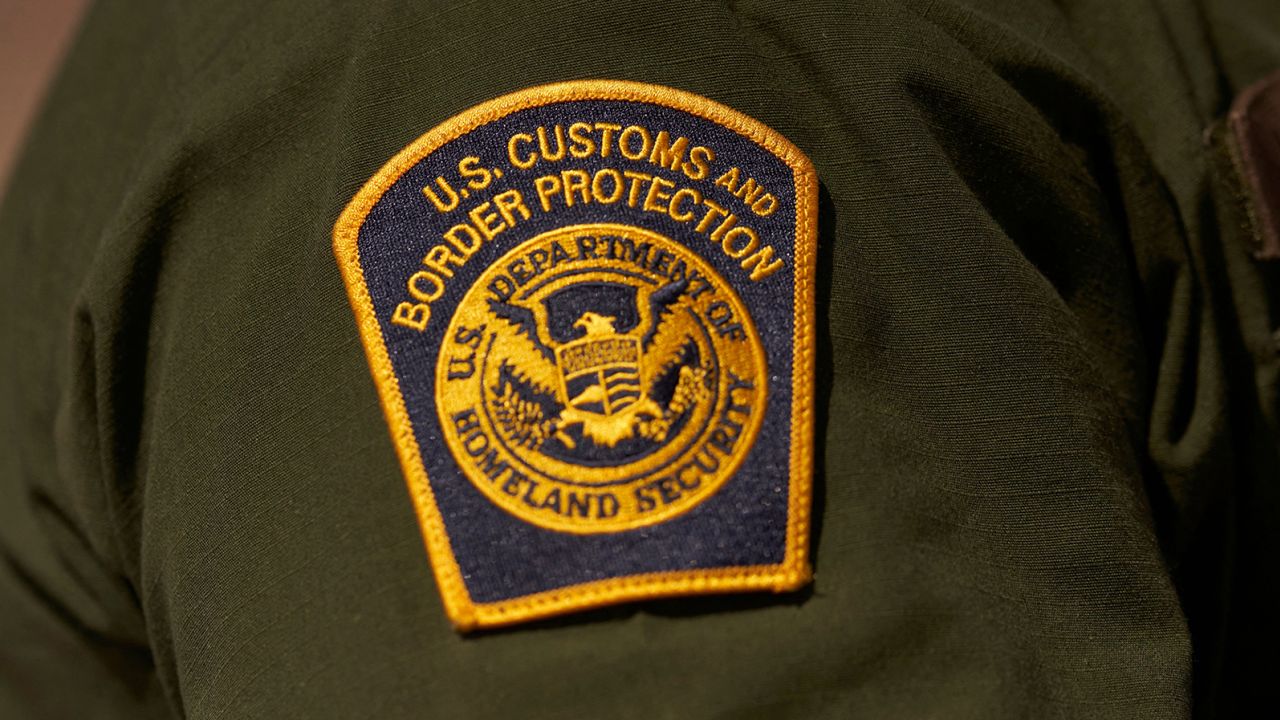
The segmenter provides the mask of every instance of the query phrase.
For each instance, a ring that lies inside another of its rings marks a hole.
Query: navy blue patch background
[[[791,167],[754,142],[713,122],[679,110],[641,102],[596,100],[563,102],[519,111],[488,123],[437,149],[405,173],[372,208],[358,233],[359,260],[422,456],[428,478],[469,593],[475,602],[492,602],[601,579],[642,573],[780,563],[784,559],[789,494],[794,306],[795,180]],[[745,462],[717,493],[678,518],[644,528],[615,533],[578,535],[539,528],[503,511],[482,495],[462,473],[444,441],[436,412],[434,384],[437,356],[454,308],[481,272],[508,251],[536,235],[562,226],[596,222],[622,223],[651,229],[687,246],[711,264],[744,301],[766,350],[769,384],[766,417]],[[786,266],[759,282],[750,281],[746,272],[705,235],[662,214],[627,207],[624,200],[610,205],[588,204],[542,212],[533,189],[532,178],[576,167],[592,172],[608,166],[664,176],[682,186],[697,187],[758,232],[762,245],[772,245]],[[580,121],[643,125],[653,133],[664,130],[715,150],[709,178],[697,182],[643,160],[631,161],[616,153],[541,163],[525,172],[509,166],[506,143],[511,134]],[[512,186],[523,192],[533,216],[489,241],[448,281],[444,296],[431,304],[431,319],[423,332],[389,323],[396,304],[410,299],[405,286],[427,250],[473,206]],[[458,161],[471,154],[481,158],[483,167],[501,167],[504,176],[448,214],[439,213],[421,191],[439,175],[456,180]],[[779,198],[778,210],[766,218],[757,217],[723,187],[711,187],[715,177],[735,165]]]

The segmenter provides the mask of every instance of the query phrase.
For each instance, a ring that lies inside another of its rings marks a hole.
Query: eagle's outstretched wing
[[[541,338],[538,332],[536,319],[532,311],[524,307],[491,299],[488,304],[494,314],[516,328],[516,338],[524,337],[528,341],[527,345],[513,347],[509,342],[503,340],[495,350],[508,360],[520,375],[551,394],[556,395],[561,384],[559,372],[555,364],[555,353]]]
[[[645,356],[642,383],[648,392],[653,392],[655,381],[667,374],[675,364],[688,360],[686,347],[695,342],[685,323],[664,323],[673,312],[689,312],[676,304],[688,286],[688,280],[684,279],[664,286],[653,292],[649,300],[651,310],[650,314],[652,324],[642,339],[642,346]]]
[[[649,295],[650,315],[650,326],[642,338],[642,351],[648,351],[653,343],[667,315],[673,310],[673,306],[680,298],[688,287],[689,281],[687,277],[677,281],[669,283],[657,289]]]
[[[555,356],[551,348],[544,343],[538,333],[536,319],[532,311],[525,307],[504,302],[494,299],[489,299],[489,306],[493,313],[516,327],[517,333],[526,336],[546,359],[555,362]]]

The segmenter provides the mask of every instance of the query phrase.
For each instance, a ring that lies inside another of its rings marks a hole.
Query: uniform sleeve
[[[1199,637],[1221,637],[1226,605],[1183,605],[1199,582],[1218,590],[1231,503],[1222,482],[1264,486],[1273,456],[1230,461],[1271,438],[1262,386],[1238,392],[1237,376],[1274,377],[1274,357],[1246,349],[1232,297],[1259,298],[1256,270],[1219,235],[1219,203],[1199,137],[1230,95],[1189,11],[1167,17],[1136,3],[1094,12],[1078,3],[1033,2],[992,12],[982,2],[676,3],[664,2],[370,3],[280,3],[100,3],[53,97],[0,215],[0,553],[0,712],[58,717],[89,707],[106,716],[266,717],[1187,718],[1202,680]],[[339,211],[387,159],[451,115],[514,89],[584,76],[633,79],[695,91],[766,123],[808,153],[820,177],[814,586],[799,595],[684,599],[629,605],[463,638],[447,623],[330,245]],[[1245,322],[1253,340],[1268,321],[1260,309]]]
[[[114,33],[94,14],[33,128],[27,150],[10,181],[0,216],[0,394],[0,716],[19,718],[171,718],[171,707],[158,680],[146,621],[138,600],[130,518],[140,508],[122,469],[138,449],[128,430],[130,409],[117,412],[115,399],[133,396],[145,371],[145,335],[120,339],[143,354],[108,344],[121,323],[119,312],[97,314],[90,301],[93,269],[111,218],[138,172],[128,159],[145,139],[139,129],[155,121],[154,99],[138,86],[125,87],[112,63],[130,43],[130,33]],[[133,82],[147,84],[146,71],[134,67]],[[132,32],[148,32],[144,20]]]

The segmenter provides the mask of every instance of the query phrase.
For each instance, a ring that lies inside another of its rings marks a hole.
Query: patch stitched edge
[[[446,614],[458,631],[497,627],[615,604],[676,596],[767,590],[781,593],[807,586],[812,577],[808,559],[813,465],[813,411],[816,236],[818,195],[816,172],[807,157],[789,141],[765,125],[733,109],[699,95],[662,86],[621,80],[583,80],[550,84],[517,91],[469,108],[436,126],[395,155],[368,180],[342,212],[333,230],[333,247],[379,397],[414,505]],[[469,595],[428,480],[423,459],[360,265],[358,249],[359,230],[371,209],[401,176],[432,152],[476,128],[518,111],[562,101],[609,100],[650,103],[689,113],[728,128],[768,150],[792,168],[795,188],[794,317],[789,491],[785,555],[782,563],[638,574],[573,585],[501,601],[477,604]]]

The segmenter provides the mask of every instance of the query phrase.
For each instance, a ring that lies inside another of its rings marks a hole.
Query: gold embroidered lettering
[[[641,126],[633,125],[624,129],[618,137],[618,144],[619,150],[624,157],[631,160],[639,160],[647,158],[651,152],[652,138],[648,130]],[[638,139],[640,143],[639,148],[635,147],[631,139]]]
[[[429,306],[425,303],[416,303],[402,302],[397,305],[392,314],[391,320],[393,324],[411,328],[420,332],[424,329],[430,317]]]
[[[527,169],[531,168],[536,164],[538,156],[532,149],[527,156],[522,157],[518,155],[517,143],[522,143],[531,145],[534,141],[533,137],[526,133],[516,133],[509,138],[508,143],[508,159],[513,166],[520,169]]]

